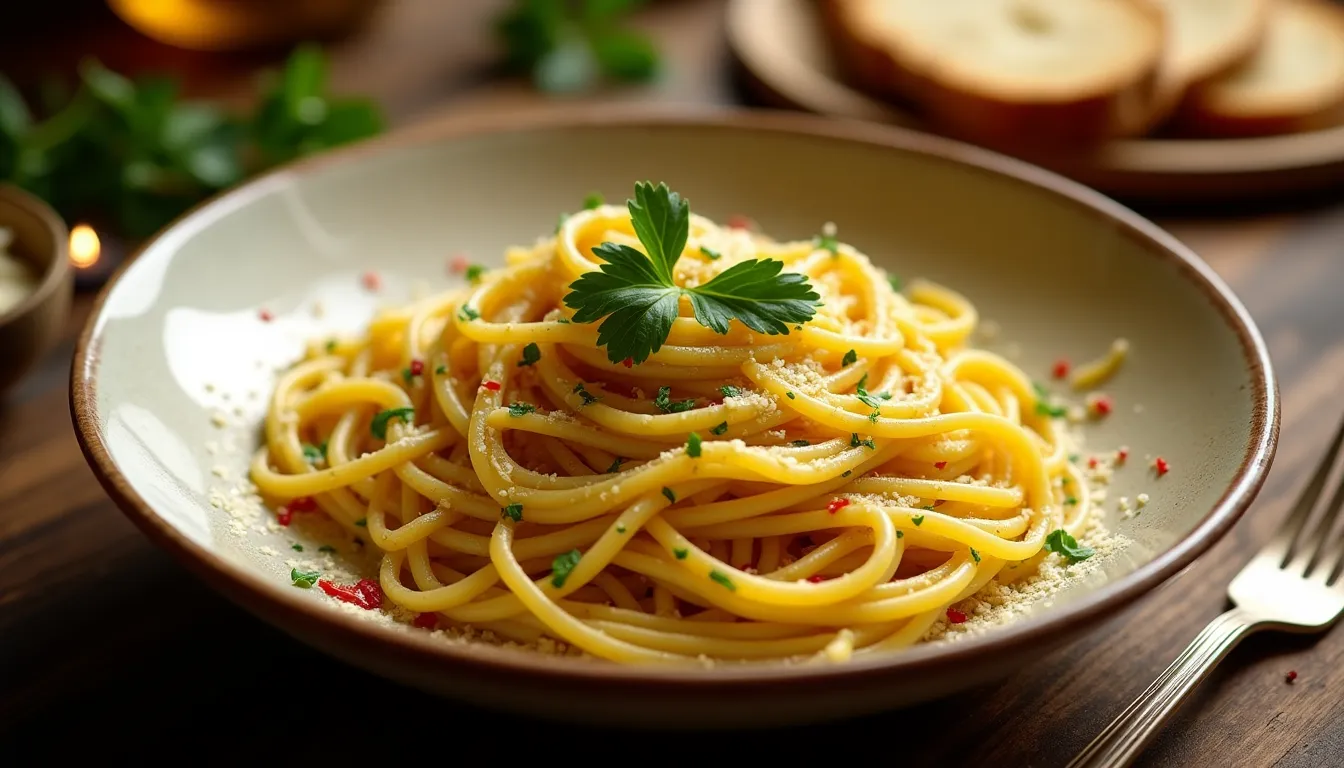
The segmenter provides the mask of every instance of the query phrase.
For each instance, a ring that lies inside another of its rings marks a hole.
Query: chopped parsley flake
[[[481,278],[485,271],[485,268],[480,265],[472,264],[466,268],[464,275],[467,281],[475,285]]]
[[[655,406],[664,413],[669,414],[681,413],[694,408],[696,402],[694,398],[674,402],[670,400],[670,386],[661,386],[658,391],[654,401]]]
[[[865,446],[871,449],[875,449],[875,441],[871,438],[861,440],[856,432],[851,434],[850,448],[857,448],[861,446]]]
[[[406,384],[410,384],[415,376],[415,375],[409,367],[403,369],[401,373],[403,379]]]
[[[584,210],[593,210],[604,204],[604,196],[598,192],[592,192],[585,196],[583,203]]]
[[[294,543],[291,545],[291,549],[298,552],[304,552],[304,546],[298,543]]]
[[[792,441],[791,445],[795,447],[806,447],[810,446],[809,440],[799,439]]]
[[[852,475],[852,470],[847,470],[840,476],[844,477],[848,477]]]
[[[535,342],[527,344],[523,349],[521,360],[517,363],[517,367],[521,367],[532,366],[541,359],[541,354],[537,344]]]
[[[896,536],[899,540],[900,539],[904,537],[904,532],[900,530],[896,530]]]
[[[791,400],[797,399],[796,398],[795,392],[789,391],[787,392],[786,393],[786,397]]]
[[[917,527],[921,526],[923,521],[925,520],[925,515],[918,515],[911,518],[914,525]]]
[[[399,419],[405,423],[411,423],[414,415],[414,409],[410,407],[402,407],[381,411],[373,417],[370,428],[371,434],[378,439],[386,440],[389,422],[395,419]]]
[[[673,553],[677,560],[685,560],[690,552],[686,548],[682,548],[678,547],[673,549]]]
[[[438,375],[444,375],[447,373],[447,369],[445,365],[440,365],[435,368],[435,373]]]
[[[509,404],[508,409],[511,417],[521,417],[527,414],[537,411],[537,406],[533,404],[524,402],[514,402]]]
[[[555,588],[563,587],[569,575],[578,564],[581,558],[580,550],[574,549],[555,557],[552,564],[553,568],[551,582]]]
[[[332,553],[336,552],[336,548],[330,545],[323,545],[319,547],[318,552],[323,553]]]
[[[337,349],[338,343],[336,339],[331,339],[326,342],[325,347],[325,351],[328,353],[333,353]]]
[[[720,386],[720,392],[725,398],[730,397],[741,397],[745,392],[740,388],[730,385]]]
[[[855,349],[849,349],[842,358],[842,367],[846,367],[857,362],[857,355]]]
[[[320,571],[302,571],[292,568],[290,574],[293,586],[306,589],[310,588],[317,582],[320,577]]]
[[[502,517],[506,517],[515,522],[521,522],[523,518],[523,507],[521,503],[511,503],[502,509]]]
[[[875,424],[878,420],[880,416],[880,410],[874,410],[868,415],[868,419],[870,422]]]
[[[459,308],[458,315],[459,319],[463,321],[470,321],[478,319],[480,315],[478,311],[465,304]]]
[[[579,394],[581,398],[581,405],[584,406],[590,405],[596,403],[600,398],[593,396],[586,390],[585,385],[581,382],[574,387],[573,392]]]
[[[314,464],[325,458],[325,450],[313,445],[305,443],[302,447],[302,451],[305,458],[310,464]]]
[[[1062,529],[1056,529],[1047,536],[1044,547],[1046,551],[1059,554],[1066,559],[1068,563],[1072,564],[1086,560],[1096,553],[1093,549],[1079,544],[1072,535]]]
[[[856,387],[856,397],[862,402],[872,408],[876,409],[880,408],[883,400],[889,400],[891,396],[884,393],[870,394],[866,387],[868,376],[866,372]],[[875,418],[871,417],[869,419],[875,421]]]
[[[709,578],[727,589],[734,592],[737,590],[735,585],[728,576],[717,570],[711,570],[709,574]]]
[[[702,254],[711,261],[716,261],[720,259],[722,255],[720,252],[707,246],[699,246],[699,249]]]
[[[688,436],[688,440],[686,446],[686,451],[687,455],[693,458],[697,458],[701,456],[701,439],[697,432],[691,432]]]
[[[970,553],[972,556],[975,563],[981,563],[981,557],[979,553],[974,548],[970,548]]]
[[[813,240],[814,248],[827,250],[834,256],[838,256],[839,241],[835,234],[827,232],[815,236]]]
[[[723,435],[728,429],[728,423],[724,421],[714,427],[710,428],[710,432],[715,435]]]
[[[662,495],[668,499],[670,503],[675,503],[677,500],[675,493],[671,488],[664,486],[662,489]]]
[[[606,473],[610,474],[619,472],[622,465],[625,461],[624,457],[616,456],[611,465],[607,468]]]
[[[1077,505],[1078,501],[1077,497],[1069,496],[1064,499],[1064,504],[1068,506],[1072,506]]]
[[[618,534],[624,534],[628,531],[624,523],[617,523],[615,527],[615,532]]]
[[[903,281],[901,277],[895,274],[887,273],[887,281],[894,292],[901,292],[903,289]]]
[[[367,518],[361,518],[355,521],[354,525],[358,527],[367,527]]]

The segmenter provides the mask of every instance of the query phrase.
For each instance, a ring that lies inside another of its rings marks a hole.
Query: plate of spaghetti
[[[313,646],[408,684],[492,706],[570,718],[641,724],[760,725],[850,715],[922,700],[995,678],[1072,639],[1186,565],[1229,527],[1258,490],[1274,449],[1279,405],[1264,345],[1240,303],[1202,262],[1154,226],[1103,198],[1036,168],[939,139],[795,116],[606,114],[448,125],[351,149],[284,169],[202,206],[156,237],[105,291],[78,347],[71,395],[82,446],[106,488],[144,532],[230,598]]]

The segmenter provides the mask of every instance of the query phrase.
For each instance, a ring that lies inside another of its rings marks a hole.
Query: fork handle
[[[1129,765],[1149,742],[1167,718],[1235,645],[1255,628],[1255,622],[1240,609],[1233,608],[1211,621],[1170,666],[1069,764],[1067,768],[1121,768]]]

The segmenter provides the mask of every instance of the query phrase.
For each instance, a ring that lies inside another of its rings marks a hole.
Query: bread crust
[[[1334,78],[1328,71],[1320,75],[1320,87],[1304,94],[1276,93],[1269,86],[1251,92],[1230,87],[1239,77],[1247,76],[1244,68],[1252,68],[1263,64],[1256,57],[1275,55],[1267,46],[1295,45],[1293,41],[1286,41],[1277,33],[1271,33],[1253,56],[1238,67],[1191,89],[1182,102],[1174,121],[1174,127],[1181,134],[1212,138],[1241,138],[1312,131],[1338,125],[1344,121],[1344,65],[1337,65]],[[1312,29],[1325,32],[1331,40],[1339,61],[1344,62],[1344,9],[1323,0],[1277,0],[1271,7],[1271,14],[1299,14]],[[1270,25],[1282,23],[1282,18],[1270,17]]]
[[[963,81],[956,82],[933,61],[921,61],[898,40],[883,39],[863,23],[860,5],[882,0],[820,0],[824,24],[843,72],[852,83],[871,94],[914,103],[939,129],[958,138],[1007,149],[1089,144],[1145,132],[1176,102],[1174,85],[1163,71],[1166,14],[1149,0],[1113,0],[1129,6],[1146,30],[1146,37],[1134,43],[1149,50],[1139,50],[1138,66],[1121,66],[1110,78],[1084,91],[1040,97],[1019,93],[1004,93]]]

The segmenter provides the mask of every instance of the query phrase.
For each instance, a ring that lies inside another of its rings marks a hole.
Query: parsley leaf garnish
[[[523,508],[521,503],[512,503],[501,509],[501,516],[506,517],[516,522],[521,522],[523,518]]]
[[[511,417],[521,417],[527,414],[537,411],[537,406],[533,404],[524,402],[514,402],[509,404],[508,409]]]
[[[632,225],[647,254],[625,245],[606,241],[592,250],[605,261],[598,270],[587,272],[572,283],[563,303],[575,311],[574,322],[585,323],[602,321],[598,328],[597,346],[606,346],[608,359],[614,363],[629,359],[639,365],[663,346],[679,313],[680,297],[689,296],[697,322],[723,335],[735,319],[754,331],[770,335],[788,334],[790,325],[812,319],[819,299],[804,275],[783,271],[783,262],[768,259],[739,262],[704,284],[693,287],[677,286],[672,271],[686,244],[689,232],[689,207],[686,200],[663,184],[639,183],[635,186],[635,198],[628,202]]]
[[[728,423],[724,421],[710,429],[710,432],[715,435],[723,435],[728,429]]]
[[[856,395],[859,400],[870,407],[875,408],[880,408],[883,400],[887,400],[891,397],[884,393],[870,394],[866,388],[868,377],[866,372],[856,387]]]
[[[1090,558],[1096,552],[1091,548],[1078,544],[1074,537],[1062,529],[1056,529],[1047,536],[1044,547],[1046,551],[1061,554],[1070,565]]]
[[[912,521],[916,527],[921,526],[925,518],[924,514],[911,517]]]
[[[849,349],[842,358],[842,367],[846,367],[857,362],[857,355],[855,349]]]
[[[320,571],[302,571],[292,568],[290,574],[293,586],[307,589],[312,587],[320,578]]]
[[[393,419],[399,419],[406,423],[412,423],[414,412],[413,407],[402,407],[382,411],[375,415],[372,420],[370,429],[373,436],[379,439],[386,439],[389,422]]]
[[[692,409],[696,402],[694,398],[675,402],[670,401],[670,386],[661,386],[659,389],[654,401],[655,406],[664,413],[671,414],[680,413]]]
[[[578,564],[581,558],[581,553],[576,548],[566,553],[561,554],[555,557],[552,564],[553,568],[551,582],[555,588],[562,588],[569,575]]]
[[[720,392],[725,398],[730,397],[741,397],[745,391],[738,387],[729,385],[720,386]]]
[[[535,342],[527,344],[523,349],[521,360],[517,363],[517,367],[523,367],[532,366],[541,359],[541,354],[537,344]]]

